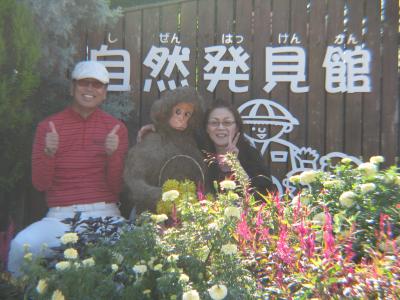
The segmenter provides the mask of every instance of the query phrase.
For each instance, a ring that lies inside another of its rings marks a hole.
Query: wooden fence
[[[151,5],[126,9],[124,17],[114,29],[105,29],[106,35],[101,32],[88,34],[87,49],[99,49],[101,44],[107,44],[110,49],[127,49],[131,58],[131,82],[135,107],[134,116],[139,125],[149,123],[149,110],[153,101],[159,97],[159,91],[154,85],[150,92],[143,91],[144,82],[151,70],[142,63],[152,45],[173,48],[172,44],[161,45],[160,33],[177,33],[182,46],[191,48],[190,60],[185,64],[190,73],[187,78],[190,85],[197,85],[201,93],[208,99],[223,98],[238,106],[251,99],[271,99],[288,109],[299,121],[299,125],[284,138],[292,143],[316,149],[321,154],[337,151],[365,159],[372,155],[380,154],[385,156],[388,164],[394,164],[399,152],[398,107],[398,22],[399,12],[397,0],[198,0],[194,1],[175,1],[158,5]],[[327,47],[334,44],[337,35],[342,33],[347,37],[354,35],[363,46],[370,50],[372,56],[370,77],[372,89],[369,93],[328,93],[325,89],[325,70],[322,66]],[[249,69],[248,92],[234,93],[229,90],[227,82],[220,81],[213,93],[206,89],[208,82],[203,79],[205,62],[204,47],[221,44],[221,36],[228,33],[244,36],[241,45],[250,56],[247,62]],[[301,40],[300,46],[306,50],[306,82],[309,86],[309,93],[292,93],[288,83],[278,83],[274,89],[268,93],[263,90],[265,83],[265,46],[282,46],[278,39],[280,33],[296,34]],[[172,76],[177,78],[181,75],[175,70]]]

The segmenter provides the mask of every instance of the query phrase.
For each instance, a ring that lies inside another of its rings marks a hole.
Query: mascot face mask
[[[180,103],[179,103],[173,107],[171,116],[169,120],[169,125],[173,128],[177,130],[182,131],[186,129],[188,125],[188,122],[192,115],[194,110],[194,106],[192,103],[182,102]]]

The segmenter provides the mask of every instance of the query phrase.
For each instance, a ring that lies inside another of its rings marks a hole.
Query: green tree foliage
[[[27,138],[31,133],[32,116],[29,109],[30,104],[32,100],[30,97],[34,90],[39,85],[39,79],[37,65],[40,55],[40,51],[37,31],[35,31],[31,15],[27,8],[13,0],[1,0],[0,5],[0,117],[0,153],[1,157],[0,180],[0,189],[3,193],[12,189],[24,174],[24,170],[29,162],[29,155],[31,144]]]
[[[110,9],[110,0],[19,0],[30,8],[34,17],[35,23],[39,30],[44,33],[41,37],[42,53],[42,58],[40,64],[40,68],[44,77],[49,78],[56,78],[64,79],[67,72],[74,64],[77,60],[84,57],[84,50],[82,46],[86,38],[85,34],[97,34],[103,29],[112,27],[118,20],[122,13],[121,9]]]

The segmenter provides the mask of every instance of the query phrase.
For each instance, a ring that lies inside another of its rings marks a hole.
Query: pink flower
[[[243,239],[247,241],[251,240],[251,233],[246,220],[246,214],[244,211],[241,215],[241,220],[242,221],[238,222],[236,231]]]
[[[325,206],[324,210],[325,214],[325,223],[323,227],[324,250],[324,255],[326,259],[330,258],[331,257],[335,254],[335,242],[334,237],[332,231],[333,231],[332,224],[332,218],[327,208]]]
[[[289,264],[289,265],[293,263],[293,251],[288,244],[287,240],[288,230],[286,225],[281,225],[280,228],[279,234],[279,238],[277,244],[277,252],[278,256],[284,263]]]

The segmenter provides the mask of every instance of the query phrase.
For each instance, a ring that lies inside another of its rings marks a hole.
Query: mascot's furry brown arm
[[[194,138],[194,129],[203,126],[201,125],[203,114],[203,100],[194,89],[187,87],[183,87],[175,90],[166,92],[162,97],[153,104],[151,111],[151,117],[156,128],[156,132],[149,133],[144,137],[143,141],[137,144],[130,149],[125,165],[124,174],[124,180],[130,192],[130,198],[133,202],[138,213],[147,210],[155,212],[156,204],[160,200],[162,191],[161,186],[168,179],[176,179],[180,180],[187,179],[193,180],[196,183],[204,183],[204,168],[203,155],[199,150]],[[180,103],[189,103],[193,104],[193,112],[188,122],[186,130],[177,130],[171,127],[169,123],[172,113],[173,108]]]

